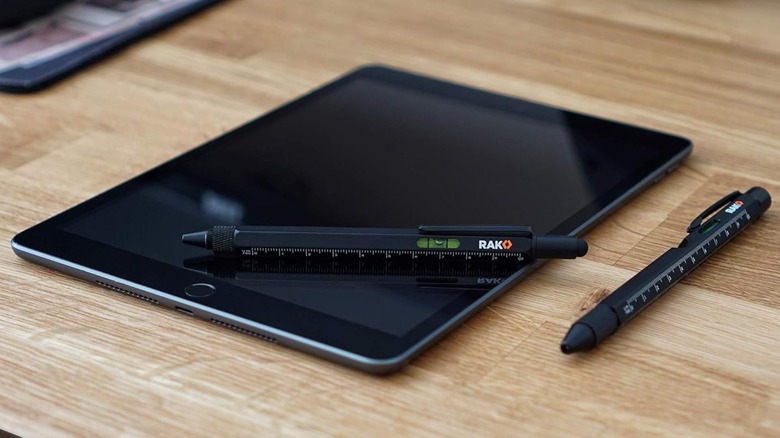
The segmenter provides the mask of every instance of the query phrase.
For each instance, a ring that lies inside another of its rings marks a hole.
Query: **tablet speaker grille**
[[[239,332],[245,334],[276,344],[278,340],[272,337],[266,336],[253,331],[248,330],[234,325],[217,319],[211,318],[211,322],[219,325]]]
[[[96,280],[96,283],[101,286],[116,292],[122,293],[126,295],[146,301],[155,304],[159,304],[158,300],[142,295],[126,290],[104,282]]]

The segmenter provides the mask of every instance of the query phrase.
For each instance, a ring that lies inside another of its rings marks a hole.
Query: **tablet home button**
[[[189,296],[195,298],[202,298],[207,297],[215,293],[216,289],[213,285],[205,283],[196,283],[190,285],[185,288],[185,293]]]

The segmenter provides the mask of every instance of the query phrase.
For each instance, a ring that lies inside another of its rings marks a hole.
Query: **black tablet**
[[[382,373],[398,369],[454,327],[508,289],[536,266],[533,262],[507,272],[490,265],[439,266],[426,273],[405,265],[376,268],[330,261],[330,270],[304,259],[293,263],[239,260],[215,264],[206,250],[182,244],[181,234],[220,225],[241,225],[412,228],[422,224],[456,225],[525,224],[540,233],[578,234],[672,169],[691,151],[691,143],[683,138],[588,116],[374,65],[356,70],[290,103],[15,236],[11,244],[18,255],[112,289],[271,341],[303,350],[371,372]]]

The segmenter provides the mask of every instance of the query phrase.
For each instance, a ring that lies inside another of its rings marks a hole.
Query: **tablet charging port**
[[[175,309],[182,313],[186,314],[190,316],[194,316],[194,314],[191,310],[177,306],[175,306]]]

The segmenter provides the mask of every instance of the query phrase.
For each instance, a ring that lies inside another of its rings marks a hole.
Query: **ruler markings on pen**
[[[680,258],[680,261],[647,283],[647,288],[643,287],[640,291],[629,297],[625,302],[626,304],[622,310],[627,315],[631,314],[634,310],[632,303],[636,303],[642,297],[642,304],[653,300],[662,294],[663,290],[661,285],[666,279],[667,283],[666,288],[670,287],[683,278],[684,269],[683,266],[687,261],[691,265],[688,270],[691,270],[715,253],[718,248],[729,241],[739,233],[739,231],[731,231],[732,227],[736,227],[736,230],[741,230],[742,226],[742,219],[750,221],[750,214],[744,210],[726,223],[720,232],[711,236]],[[696,255],[701,251],[702,253],[697,260]]]
[[[462,257],[466,260],[489,257],[493,260],[517,260],[522,261],[521,255],[517,253],[499,253],[468,251],[404,250],[337,249],[319,248],[285,248],[263,247],[251,247],[242,250],[242,255],[247,256],[274,255],[274,256],[297,255],[313,256],[314,255],[329,255],[336,257],[343,255],[355,254],[361,257],[383,255],[387,258],[394,256],[411,255],[412,257],[421,256],[435,257],[441,260],[454,257]]]

